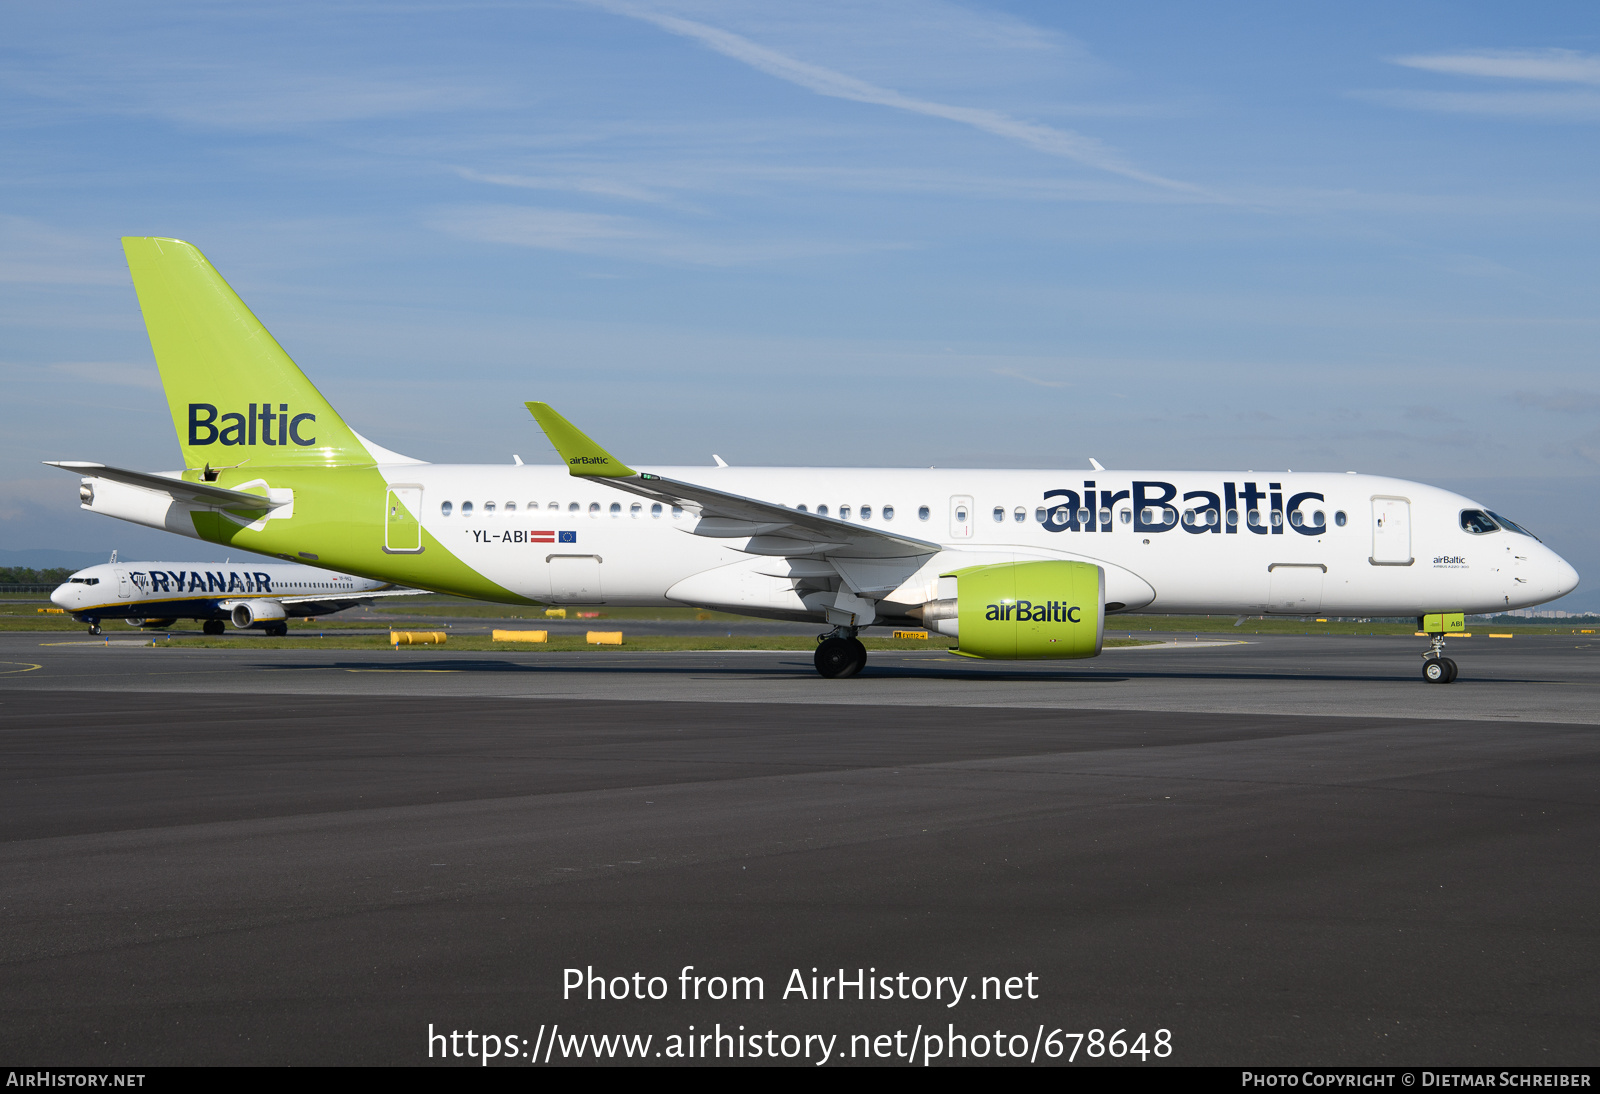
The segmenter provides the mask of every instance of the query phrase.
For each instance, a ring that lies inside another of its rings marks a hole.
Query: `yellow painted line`
[[[0,662],[0,665],[19,665],[25,667],[15,668],[8,668],[0,669],[0,674],[18,674],[30,671],[41,669],[42,665],[33,663],[15,662]]]

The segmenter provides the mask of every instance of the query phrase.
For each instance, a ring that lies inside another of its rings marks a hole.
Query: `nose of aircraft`
[[[70,606],[69,601],[69,585],[63,583],[50,593],[50,600],[59,607],[65,608]]]
[[[1577,588],[1580,582],[1580,576],[1572,565],[1552,551],[1547,562],[1548,581],[1556,588],[1553,597],[1563,596]]]

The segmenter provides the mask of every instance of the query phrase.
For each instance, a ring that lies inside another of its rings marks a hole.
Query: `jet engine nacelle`
[[[939,576],[940,599],[912,611],[931,630],[959,639],[958,653],[970,656],[1000,659],[1065,659],[1094,657],[1101,652],[1104,631],[1105,575],[1100,566],[1080,561],[1036,561],[971,567]]]
[[[258,622],[273,622],[285,620],[288,615],[283,605],[278,601],[253,599],[253,600],[234,601],[231,605],[225,603],[220,606],[229,611],[233,625],[238,629],[246,629]]]

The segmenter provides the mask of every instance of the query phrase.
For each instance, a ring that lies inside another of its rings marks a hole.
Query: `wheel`
[[[287,635],[287,625],[283,623],[268,624],[264,629],[266,635],[270,637],[283,637]]]
[[[847,678],[858,673],[866,663],[866,651],[864,645],[857,640],[832,637],[820,643],[814,656],[814,663],[819,674],[826,678]]]
[[[225,633],[225,626],[222,620],[208,620],[203,623],[203,633],[210,636],[221,635]]]
[[[100,635],[102,632],[101,625],[98,622],[89,624],[88,631],[91,635]]]
[[[1457,677],[1458,673],[1458,666],[1451,658],[1442,658],[1448,673],[1445,683],[1453,683]]]
[[[1423,667],[1423,676],[1426,682],[1443,684],[1448,682],[1452,679],[1447,658],[1430,657],[1425,660]]]

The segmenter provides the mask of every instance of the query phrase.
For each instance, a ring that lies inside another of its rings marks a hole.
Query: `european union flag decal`
[[[560,531],[558,539],[560,543],[576,543],[576,531]]]

